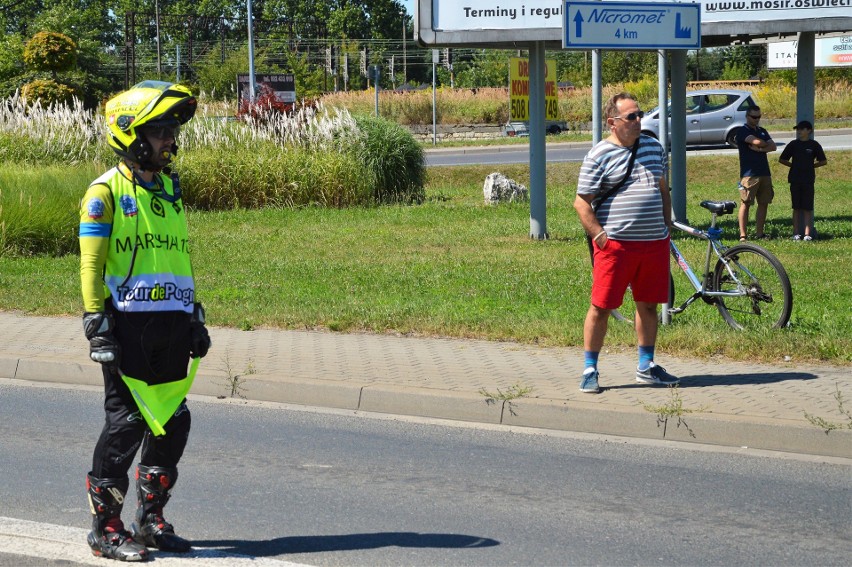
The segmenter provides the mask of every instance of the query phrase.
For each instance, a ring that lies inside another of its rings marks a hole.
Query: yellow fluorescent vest
[[[158,174],[163,186],[151,191],[133,180],[133,173],[122,164],[108,171],[92,183],[82,202],[80,230],[81,250],[85,247],[87,238],[109,239],[103,274],[105,294],[119,311],[132,312],[183,311],[191,314],[195,298],[195,291],[189,255],[189,243],[182,201],[178,199],[172,204],[174,192],[172,178]],[[106,222],[111,215],[112,223]]]

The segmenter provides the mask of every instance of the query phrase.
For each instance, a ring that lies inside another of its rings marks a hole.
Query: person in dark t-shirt
[[[747,241],[747,227],[750,207],[756,202],[757,206],[755,227],[757,239],[769,238],[764,232],[768,206],[773,200],[774,194],[767,154],[776,150],[777,146],[767,131],[758,125],[762,114],[759,106],[751,106],[746,113],[746,124],[738,130],[736,137],[740,166],[740,180],[739,189],[741,200],[738,216],[740,235],[739,241]]]
[[[788,175],[788,181],[790,185],[792,205],[793,240],[811,241],[816,236],[813,229],[815,182],[815,168],[822,167],[828,163],[823,149],[819,143],[810,139],[813,129],[811,122],[804,120],[796,124],[797,139],[786,145],[778,162],[790,168]]]

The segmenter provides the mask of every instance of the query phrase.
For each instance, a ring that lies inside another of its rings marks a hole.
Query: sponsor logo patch
[[[120,206],[123,212],[126,217],[132,217],[137,215],[138,211],[137,207],[136,200],[128,195],[123,195],[119,201]]]
[[[90,219],[98,219],[102,218],[104,213],[105,207],[105,203],[99,198],[95,197],[95,198],[90,199],[87,205],[87,214]]]

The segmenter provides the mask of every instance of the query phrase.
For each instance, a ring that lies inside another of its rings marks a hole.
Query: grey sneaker
[[[664,368],[657,365],[652,361],[648,369],[641,371],[637,369],[636,376],[636,381],[640,383],[660,385],[674,385],[679,383],[680,379],[666,372]]]
[[[598,381],[599,377],[598,371],[594,369],[587,369],[582,376],[580,387],[580,391],[588,393],[599,393],[600,389]]]
[[[803,241],[812,241],[813,239],[813,237],[809,235],[805,235],[803,238]]]

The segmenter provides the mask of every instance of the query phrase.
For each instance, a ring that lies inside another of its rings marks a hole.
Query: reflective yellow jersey
[[[157,174],[150,187],[122,163],[102,175],[89,186],[81,203],[79,237],[81,256],[81,282],[85,312],[103,311],[106,298],[110,299],[117,310],[129,312],[184,311],[191,314],[195,298],[195,289],[189,254],[189,243],[185,213],[177,184],[167,175]]]

